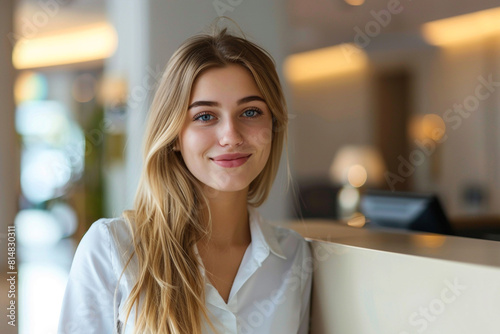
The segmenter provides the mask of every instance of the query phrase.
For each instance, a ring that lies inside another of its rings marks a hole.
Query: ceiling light
[[[115,51],[118,41],[116,31],[107,21],[89,26],[81,27],[70,31],[66,31],[40,37],[29,39],[20,39],[16,44],[13,51],[13,65],[18,69],[38,68],[51,66],[62,65],[86,62],[104,59],[110,57]]]
[[[427,42],[433,45],[443,46],[467,42],[476,41],[480,38],[490,36],[496,34],[500,34],[500,7],[492,9],[485,10],[435,21],[424,24],[422,28],[423,35]]]

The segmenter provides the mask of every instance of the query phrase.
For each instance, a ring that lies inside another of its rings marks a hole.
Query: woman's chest
[[[211,284],[216,288],[223,300],[227,303],[230,295],[231,289],[240,267],[247,248],[245,247],[239,247],[241,248],[228,249],[224,251],[217,250],[213,250],[209,252],[200,252],[200,256],[203,262],[205,270],[205,274]]]

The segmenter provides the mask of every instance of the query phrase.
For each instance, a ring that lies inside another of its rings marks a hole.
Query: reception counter
[[[443,334],[500,334],[500,242],[393,230],[375,230],[352,227],[329,221],[309,220],[285,225],[300,233],[310,241],[313,255],[313,284],[311,314],[311,334],[412,334],[416,333]]]

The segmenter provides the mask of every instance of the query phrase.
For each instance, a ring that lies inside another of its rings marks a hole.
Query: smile
[[[238,167],[244,164],[248,160],[251,155],[247,155],[249,156],[234,159],[228,160],[215,160],[211,159],[213,162],[222,167],[227,168],[233,168]]]

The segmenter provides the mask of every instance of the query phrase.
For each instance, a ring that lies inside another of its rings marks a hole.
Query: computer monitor
[[[361,210],[369,222],[366,226],[395,228],[443,234],[452,235],[453,231],[439,200],[436,195],[389,191],[378,191],[370,190],[363,195],[361,201]]]

